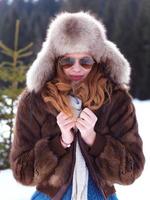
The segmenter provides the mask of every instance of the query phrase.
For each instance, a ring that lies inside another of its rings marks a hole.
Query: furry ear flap
[[[27,87],[29,91],[33,91],[38,92],[44,85],[46,81],[51,79],[53,75],[54,71],[53,72],[54,68],[53,66],[54,64],[54,57],[52,53],[48,48],[51,48],[45,43],[43,43],[43,47],[41,51],[38,53],[37,57],[28,71],[26,77],[26,81]]]
[[[120,51],[114,43],[110,41],[106,40],[104,43],[104,52],[101,58],[101,61],[107,64],[107,70],[109,73],[111,78],[117,83],[122,84],[126,84],[128,85],[130,81],[130,76],[131,70],[130,65],[126,58],[122,55]]]

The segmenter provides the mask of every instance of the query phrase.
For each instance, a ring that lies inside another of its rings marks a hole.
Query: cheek
[[[67,76],[69,75],[69,70],[67,69],[63,69],[64,74]]]
[[[85,76],[86,76],[90,73],[91,69],[87,71],[85,71]]]

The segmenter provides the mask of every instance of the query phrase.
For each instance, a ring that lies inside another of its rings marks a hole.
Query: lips
[[[81,76],[77,75],[79,76],[75,75],[70,75],[70,79],[76,81],[74,80],[78,81],[76,80],[80,80],[84,77],[82,76]]]

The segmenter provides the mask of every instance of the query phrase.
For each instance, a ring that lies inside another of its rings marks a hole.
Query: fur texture
[[[51,80],[53,76],[54,66],[55,59],[59,56],[64,55],[68,53],[74,53],[87,52],[91,54],[95,58],[98,63],[103,61],[107,62],[108,69],[110,73],[111,78],[117,83],[122,84],[129,84],[130,78],[130,67],[128,62],[118,49],[115,44],[109,41],[106,36],[106,30],[102,22],[98,20],[93,16],[87,12],[80,11],[82,12],[72,13],[64,12],[57,15],[57,16],[50,24],[47,32],[47,36],[45,41],[40,52],[38,53],[37,57],[30,68],[27,74],[27,86],[30,91],[34,90],[35,92],[39,91],[47,80]]]
[[[65,192],[67,187],[72,181],[75,162],[75,142],[73,142],[70,148],[66,149],[63,148],[60,142],[60,138],[61,132],[57,123],[57,119],[52,113],[48,113],[45,104],[40,98],[40,94],[31,93],[25,90],[19,102],[16,118],[15,133],[10,155],[10,161],[14,176],[20,182],[26,185],[36,185],[38,190],[48,194],[53,200],[61,200],[63,195]],[[145,160],[142,149],[142,141],[138,133],[138,128],[135,114],[135,110],[131,98],[128,93],[124,90],[117,88],[113,92],[110,102],[99,109],[95,113],[98,119],[95,128],[97,135],[94,143],[91,148],[83,141],[78,131],[75,135],[75,141],[78,139],[82,154],[92,177],[100,190],[102,189],[107,196],[115,192],[113,185],[116,183],[127,185],[133,183],[135,179],[139,177],[143,170]],[[31,106],[31,101],[33,102]]]

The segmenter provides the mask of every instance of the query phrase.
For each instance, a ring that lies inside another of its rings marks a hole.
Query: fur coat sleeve
[[[60,143],[60,139],[59,134],[49,134],[49,136],[41,137],[41,129],[45,119],[46,115],[42,113],[43,109],[38,105],[32,105],[32,93],[24,92],[21,96],[18,107],[17,112],[15,126],[14,134],[14,138],[11,150],[10,157],[11,168],[12,168],[15,178],[20,182],[27,185],[36,185],[40,182],[45,179],[45,177],[49,176],[53,170],[57,167],[59,158],[66,154],[67,150],[64,149]],[[37,102],[34,100],[34,104]],[[50,120],[49,123],[53,123]]]
[[[143,169],[145,161],[142,148],[142,141],[139,135],[137,121],[135,113],[135,109],[130,96],[127,91],[118,90],[112,94],[111,102],[103,109],[102,107],[102,112],[97,112],[98,121],[95,127],[96,134],[96,138],[94,143],[90,149],[85,143],[88,154],[92,157],[100,175],[109,185],[113,185],[114,183],[125,184],[130,184],[138,177],[139,177]]]

